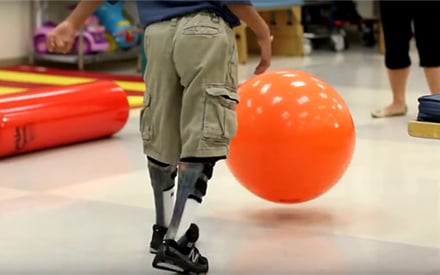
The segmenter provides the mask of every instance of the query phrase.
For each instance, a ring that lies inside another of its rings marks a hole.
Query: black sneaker
[[[165,236],[167,232],[167,228],[162,226],[157,225],[153,225],[153,231],[152,238],[150,244],[150,253],[154,254],[158,254],[157,253],[161,246],[163,242]],[[197,225],[195,224],[191,224],[190,226],[183,237],[178,240],[178,242],[179,246],[184,247],[185,247],[191,244],[188,243],[196,243],[199,238],[199,229]]]
[[[174,272],[189,274],[203,274],[208,272],[209,266],[208,259],[200,254],[199,250],[195,246],[193,242],[188,242],[186,246],[179,246],[178,242],[171,240],[164,240],[162,246],[153,261],[153,267],[156,268]]]

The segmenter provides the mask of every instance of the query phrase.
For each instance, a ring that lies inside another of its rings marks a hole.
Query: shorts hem
[[[160,162],[172,165],[172,164],[176,164],[178,161],[178,157],[174,158],[168,156],[164,156],[164,155],[157,152],[151,149],[144,148],[144,153],[145,155],[154,159]]]
[[[226,158],[226,157],[228,153],[228,148],[211,148],[213,149],[197,150],[195,152],[187,151],[183,151],[179,159],[192,157],[197,158],[214,158],[219,157]]]

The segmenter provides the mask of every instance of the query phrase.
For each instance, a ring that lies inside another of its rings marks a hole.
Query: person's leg
[[[412,19],[410,5],[405,1],[390,1],[384,0],[380,2],[381,23],[382,23],[385,46],[385,64],[392,94],[392,100],[391,104],[382,109],[376,111],[372,113],[372,118],[379,118],[406,114],[407,110],[405,97],[407,81],[409,75],[411,62],[409,54],[410,41],[412,37]]]
[[[387,72],[388,78],[390,85],[392,93],[392,103],[385,108],[385,113],[402,113],[404,109],[406,113],[406,92],[407,82],[410,72],[410,67],[399,69],[388,69]]]
[[[440,93],[440,36],[436,34],[440,25],[440,18],[437,13],[440,9],[440,2],[436,1],[418,1],[414,5],[415,14],[414,23],[416,42],[420,60],[420,66],[424,68],[425,77],[431,94]]]
[[[181,147],[180,136],[180,111],[183,88],[180,84],[178,76],[174,68],[172,57],[172,51],[167,47],[163,47],[163,43],[171,45],[177,25],[170,22],[164,22],[149,26],[145,32],[145,53],[151,56],[145,71],[144,78],[146,85],[146,91],[140,119],[140,129],[143,141],[144,151],[147,157],[147,165],[154,196],[156,215],[152,238],[150,244],[150,252],[157,253],[169,226],[174,205],[175,183],[175,178],[177,174],[177,163],[179,159]],[[199,230],[194,225],[191,230]]]
[[[431,94],[436,94],[440,93],[440,64],[432,67],[430,67],[424,66],[424,72],[427,83],[430,90]]]
[[[181,83],[184,87],[180,125],[182,144],[182,151],[179,166],[179,174],[177,195],[174,211],[164,244],[153,262],[153,266],[174,271],[200,273],[208,271],[208,260],[202,256],[193,244],[182,247],[175,241],[182,236],[182,229],[192,222],[206,194],[209,180],[212,176],[215,162],[227,157],[230,139],[235,135],[237,126],[235,108],[238,101],[237,90],[237,58],[233,31],[220,17],[207,13],[199,14],[182,18],[179,24],[181,28],[176,35],[174,47],[174,58],[177,71],[181,78]]]

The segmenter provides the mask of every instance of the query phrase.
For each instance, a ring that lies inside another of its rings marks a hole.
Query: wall
[[[28,45],[30,34],[30,1],[22,0],[4,0],[0,2],[0,36],[1,40],[0,47],[0,60],[14,59],[26,56],[28,51],[27,45]]]

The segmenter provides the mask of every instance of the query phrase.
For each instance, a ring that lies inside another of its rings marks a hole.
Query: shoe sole
[[[202,275],[207,274],[207,272],[203,272],[199,273],[190,271],[185,271],[181,268],[173,264],[165,262],[155,262],[157,263],[153,263],[153,267],[157,269],[165,270],[166,271],[175,272],[180,274],[197,275]]]
[[[162,259],[158,261],[158,257],[156,253],[156,256],[153,261],[152,266],[155,268],[173,272],[188,274],[197,275],[207,274],[208,271],[203,271],[199,272],[182,268],[176,263],[175,259],[170,257],[165,254],[161,254]]]
[[[168,262],[157,262],[152,264],[154,268],[168,271],[180,273],[185,273],[185,271],[181,268],[175,265],[167,263]],[[186,273],[189,274],[191,273]]]

